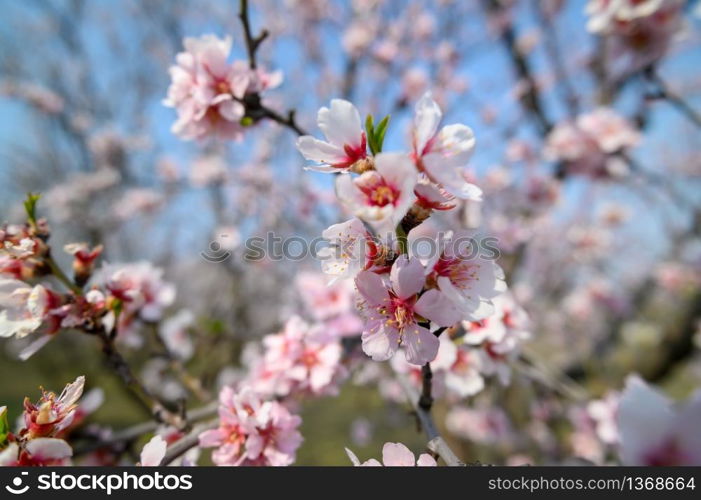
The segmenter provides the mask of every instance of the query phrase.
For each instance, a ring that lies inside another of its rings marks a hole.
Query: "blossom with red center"
[[[99,245],[91,249],[86,243],[74,243],[65,246],[64,250],[74,257],[73,266],[74,277],[77,283],[82,284],[88,281],[93,271],[96,259],[103,253],[103,246]]]
[[[438,186],[429,182],[422,182],[416,184],[414,191],[416,198],[416,204],[420,207],[427,210],[433,210],[446,211],[455,208],[457,204],[454,197]]]
[[[69,426],[73,421],[78,400],[82,394],[86,377],[80,376],[72,383],[66,386],[59,396],[52,392],[42,390],[42,398],[35,404],[25,397],[23,418],[25,428],[20,433],[23,438],[32,439],[39,437],[53,437]]]
[[[321,164],[308,167],[310,169],[323,172],[345,172],[356,163],[367,158],[367,138],[362,126],[359,112],[352,103],[341,99],[332,99],[329,108],[323,107],[319,110],[317,121],[319,126],[328,141],[322,141],[309,135],[300,137],[296,144],[297,148],[306,159]]]
[[[418,169],[424,173],[433,182],[441,186],[452,195],[462,199],[481,201],[483,192],[476,186],[467,182],[461,171],[467,164],[472,154],[475,144],[475,138],[471,129],[464,124],[454,124],[445,126],[439,130],[442,114],[439,106],[427,92],[419,101],[416,106],[412,139],[413,157]]]
[[[358,290],[362,297],[361,312],[365,317],[365,325],[362,335],[362,344],[364,352],[375,360],[382,361],[391,358],[401,345],[406,348],[406,359],[413,364],[422,365],[431,361],[437,356],[439,340],[423,325],[432,322],[440,326],[451,326],[461,318],[456,308],[436,290],[429,290],[421,294],[425,283],[424,269],[419,260],[402,254],[392,266],[388,283],[378,274],[368,271],[360,272],[355,280]]]
[[[389,271],[386,261],[394,255],[394,248],[391,242],[373,237],[359,219],[355,218],[342,223],[332,225],[322,233],[323,238],[329,242],[330,246],[318,250],[317,255],[321,260],[322,271],[332,278],[331,283],[347,278],[353,278],[362,270]]]
[[[225,466],[255,465],[260,466],[287,466],[294,462],[297,449],[303,440],[298,430],[301,420],[299,416],[291,414],[288,409],[277,401],[261,401],[259,397],[252,389],[245,387],[237,391],[230,387],[224,387],[219,396],[219,428],[200,433],[200,446],[205,448],[212,447],[218,448],[212,453],[212,460],[216,465]]]
[[[426,269],[428,281],[434,283],[436,287],[460,312],[462,319],[471,320],[478,320],[488,316],[495,310],[491,300],[506,290],[503,271],[494,260],[487,259],[482,257],[474,251],[472,240],[465,235],[450,235],[446,238],[441,238],[438,243],[440,250],[428,261]]]
[[[417,172],[411,162],[405,155],[397,153],[380,153],[375,158],[375,170],[368,171],[353,179],[349,176],[341,176],[337,179],[336,186],[337,194],[340,200],[352,214],[373,225],[379,232],[392,231],[398,225],[413,203],[415,198],[413,191],[417,181]]]

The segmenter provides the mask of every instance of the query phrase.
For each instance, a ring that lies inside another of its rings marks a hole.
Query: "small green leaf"
[[[0,449],[4,448],[7,443],[8,435],[10,434],[10,430],[8,422],[7,413],[7,408],[3,406],[4,407],[0,407]]]
[[[373,155],[378,153],[378,149],[377,144],[375,140],[375,133],[374,120],[372,115],[368,114],[365,121],[366,135],[368,145]]]
[[[400,254],[408,254],[408,240],[407,235],[402,226],[401,221],[397,226],[395,230],[400,250]]]
[[[383,147],[384,140],[390,119],[390,115],[386,115],[383,119],[378,125],[374,132],[375,132],[374,138],[373,140],[377,148],[377,152],[381,152]]]
[[[368,114],[365,121],[365,125],[366,131],[368,135],[373,135],[374,125],[374,120],[372,115]]]
[[[240,125],[242,125],[244,127],[248,127],[254,124],[253,118],[249,116],[244,116],[240,121]]]
[[[41,196],[39,193],[34,194],[34,193],[29,192],[25,201],[24,202],[25,211],[26,211],[28,219],[31,224],[36,224],[36,205]]]

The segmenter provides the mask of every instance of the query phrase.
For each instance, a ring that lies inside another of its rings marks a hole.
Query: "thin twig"
[[[160,466],[165,466],[171,463],[191,449],[199,444],[199,435],[203,432],[217,427],[218,423],[218,419],[213,421],[195,426],[193,430],[185,436],[177,441],[167,449],[166,454],[161,462]]]
[[[462,466],[465,464],[460,461],[440,435],[430,412],[422,408],[419,401],[420,397],[416,390],[406,378],[398,375],[397,379],[413,408],[420,425],[429,440],[428,446],[430,450],[441,458],[449,466]]]
[[[271,120],[290,129],[300,136],[308,134],[296,123],[295,110],[288,111],[286,117],[264,105],[258,93],[251,93],[246,95],[243,99],[236,99],[244,105],[246,109],[246,116],[250,118],[255,122],[263,118]],[[253,35],[250,23],[248,1],[246,0],[240,0],[239,16],[244,32],[244,37],[249,63],[249,67],[254,71],[257,67],[256,55],[260,45],[268,37],[269,33],[265,28],[256,36]]]
[[[542,135],[545,135],[551,130],[552,126],[545,113],[544,109],[538,89],[538,85],[534,76],[528,60],[519,49],[517,45],[518,36],[511,21],[508,21],[500,32],[500,38],[506,49],[517,76],[526,85],[520,100],[522,105],[535,119]],[[503,15],[506,9],[499,0],[483,0],[488,13],[496,16]]]
[[[430,363],[426,363],[426,364],[422,366],[422,391],[418,402],[420,407],[426,411],[430,411],[433,404],[432,389],[432,382],[433,376],[431,368]]]
[[[696,127],[701,128],[701,115],[696,111],[680,96],[671,90],[664,80],[658,75],[654,68],[649,68],[645,73],[648,80],[657,86],[657,93],[650,96],[653,98],[666,100],[668,102],[693,123]]]
[[[167,409],[164,404],[153,395],[134,374],[126,360],[117,349],[112,338],[104,329],[100,329],[97,334],[102,343],[102,350],[110,366],[140,403],[152,414],[157,421],[168,424],[178,429],[182,429],[186,427],[187,423],[185,419]]]
[[[105,448],[115,447],[118,445],[124,445],[141,437],[147,434],[155,432],[162,423],[153,420],[149,420],[126,428],[116,432],[104,439],[88,438],[93,439],[83,445],[74,448],[74,455],[79,455]],[[215,401],[204,406],[188,411],[188,422],[191,424],[209,418],[217,414],[219,403]]]
[[[54,276],[72,292],[77,295],[82,295],[82,289],[77,285],[67,276],[56,262],[51,255],[50,250],[49,253],[44,257],[44,261],[49,267],[53,276]]]
[[[257,65],[256,60],[256,53],[261,43],[266,39],[269,34],[267,30],[262,30],[258,36],[253,36],[250,24],[247,0],[240,0],[239,18],[243,26],[245,42],[249,61],[249,65],[251,69],[256,69]]]

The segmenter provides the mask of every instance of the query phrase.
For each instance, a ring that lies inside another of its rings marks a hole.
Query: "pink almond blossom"
[[[297,449],[303,440],[298,430],[301,420],[299,416],[291,414],[288,409],[277,401],[262,401],[252,389],[245,387],[238,391],[228,386],[223,388],[219,395],[219,428],[200,433],[200,446],[206,448],[217,448],[212,454],[212,461],[218,466],[288,466],[294,462]]]
[[[72,424],[75,415],[78,400],[82,394],[85,382],[85,376],[79,376],[74,382],[67,385],[58,397],[54,392],[42,391],[42,398],[35,404],[25,397],[23,418],[24,422],[24,428],[20,433],[23,438],[32,439],[39,437],[53,437]]]
[[[337,338],[329,336],[325,328],[321,325],[311,326],[296,315],[286,322],[283,332],[263,337],[264,355],[251,372],[249,379],[252,386],[261,393],[279,396],[286,396],[292,394],[303,394],[322,395],[335,394],[339,391],[337,384],[345,377],[346,371],[341,363],[342,347]]]
[[[413,364],[422,365],[433,360],[438,353],[439,341],[428,328],[419,324],[432,321],[440,326],[451,326],[461,318],[457,309],[436,290],[429,290],[420,295],[425,283],[424,269],[419,260],[402,255],[393,264],[388,282],[379,275],[369,271],[360,272],[355,280],[358,290],[362,297],[361,312],[365,317],[365,325],[362,337],[362,346],[365,353],[377,361],[383,361],[391,358],[401,345],[406,348],[406,359]]]
[[[323,107],[319,110],[317,121],[319,126],[328,141],[322,141],[309,135],[300,137],[297,141],[297,148],[306,159],[321,164],[308,167],[309,169],[324,172],[345,172],[357,162],[367,158],[367,140],[366,135],[362,128],[360,114],[353,104],[341,99],[333,99],[329,108]]]
[[[427,92],[418,102],[415,109],[414,127],[412,137],[413,157],[419,170],[424,173],[433,182],[440,185],[451,194],[459,198],[480,201],[482,197],[482,191],[476,186],[467,182],[460,169],[466,166],[471,156],[475,146],[475,138],[472,130],[464,124],[454,124],[445,126],[439,130],[439,125],[442,118],[442,110]]]
[[[171,82],[164,105],[175,108],[179,116],[172,128],[173,133],[186,140],[197,139],[213,136],[224,139],[240,139],[244,128],[240,123],[245,114],[245,108],[241,101],[248,92],[259,92],[277,86],[282,80],[279,72],[269,74],[262,70],[251,70],[245,61],[228,62],[232,47],[232,37],[227,37],[222,39],[214,35],[205,35],[199,38],[185,38],[184,43],[185,51],[176,55],[176,64],[170,68]]]
[[[359,219],[354,218],[344,222],[332,225],[322,233],[323,238],[330,242],[329,246],[318,250],[317,255],[321,261],[322,271],[331,277],[331,283],[348,278],[355,278],[360,271],[370,269],[388,271],[389,269],[385,264],[384,260],[393,254],[394,244],[388,239],[374,238]]]
[[[436,253],[426,264],[427,281],[434,284],[437,290],[451,302],[460,313],[463,319],[472,320],[479,320],[492,314],[494,310],[492,300],[498,296],[506,290],[503,271],[494,260],[481,257],[472,246],[472,241],[466,236],[448,234],[447,238],[441,238],[438,242],[438,247],[442,250]]]
[[[392,231],[398,225],[413,203],[415,198],[413,191],[417,181],[417,172],[408,157],[399,153],[380,153],[375,158],[375,170],[368,171],[353,179],[349,176],[341,176],[337,178],[336,189],[339,199],[353,215],[373,225],[379,232]]]

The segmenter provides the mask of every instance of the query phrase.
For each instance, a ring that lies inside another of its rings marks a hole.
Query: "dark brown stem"
[[[149,391],[134,374],[126,360],[117,349],[114,343],[114,339],[102,329],[97,333],[102,343],[102,350],[108,363],[111,368],[135,397],[136,399],[157,421],[171,425],[179,430],[187,427],[187,423],[185,419],[167,409],[164,404],[153,395]]]
[[[431,368],[430,363],[426,363],[426,364],[422,366],[422,391],[418,403],[421,408],[427,411],[431,410],[433,404],[432,389],[432,382],[433,376]]]
[[[523,93],[520,100],[522,105],[535,119],[542,135],[546,135],[552,127],[552,125],[546,116],[538,90],[538,87],[528,60],[521,52],[517,46],[517,34],[511,22],[507,22],[500,34],[500,38],[507,51],[516,72],[517,77],[526,84],[526,88]],[[502,4],[499,0],[484,0],[488,13],[494,15],[503,15],[506,8]]]
[[[664,100],[668,102],[693,123],[696,127],[701,128],[701,115],[696,111],[683,99],[669,88],[665,81],[658,75],[654,68],[649,68],[645,73],[646,78],[657,87],[657,91],[649,97]]]
[[[253,36],[250,24],[247,0],[240,0],[240,4],[239,17],[243,26],[245,42],[249,61],[249,65],[251,69],[256,69],[257,65],[256,60],[256,53],[261,43],[266,39],[269,34],[267,30],[262,30],[258,36]]]
[[[168,465],[191,449],[199,444],[199,435],[203,432],[207,430],[216,428],[218,424],[218,420],[216,420],[205,424],[196,426],[191,432],[177,441],[167,449],[166,454],[160,465],[164,466]]]

